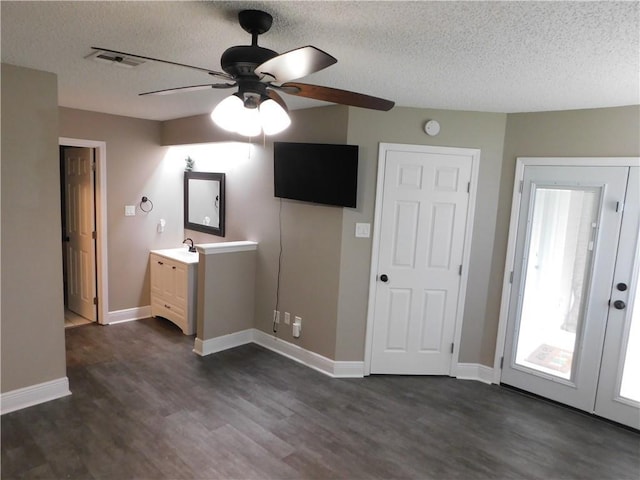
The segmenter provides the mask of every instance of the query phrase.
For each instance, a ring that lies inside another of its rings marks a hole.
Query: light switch
[[[136,206],[134,205],[125,205],[125,216],[135,216],[136,212],[135,214]]]
[[[370,224],[368,223],[356,223],[355,234],[356,237],[361,238],[369,238],[370,236]]]

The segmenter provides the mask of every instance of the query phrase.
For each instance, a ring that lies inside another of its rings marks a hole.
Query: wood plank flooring
[[[1,417],[1,478],[94,479],[366,479],[394,478],[442,479],[638,479],[640,475],[640,435],[604,421],[500,387],[442,377],[373,376],[362,379],[332,379],[253,344],[201,358],[192,352],[193,336],[184,336],[175,326],[158,318],[104,327],[95,324],[66,330],[68,374],[73,395]]]

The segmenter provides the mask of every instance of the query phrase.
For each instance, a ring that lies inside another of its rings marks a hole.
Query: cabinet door
[[[172,303],[174,301],[175,293],[175,275],[176,265],[169,260],[163,260],[161,282],[162,293],[162,297],[167,301]]]
[[[161,296],[163,289],[163,269],[164,263],[161,258],[156,255],[152,254],[150,260],[150,273],[151,293],[152,297],[155,296]]]
[[[173,292],[174,294],[173,301],[176,306],[186,307],[187,303],[188,289],[188,285],[187,266],[177,262],[173,267],[172,271],[173,275],[172,276],[174,284]]]

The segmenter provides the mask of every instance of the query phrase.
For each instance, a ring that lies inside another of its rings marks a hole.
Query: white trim
[[[456,378],[462,380],[470,380],[479,381],[483,383],[489,384],[493,383],[494,373],[494,369],[485,365],[469,363],[458,363],[456,369]]]
[[[469,199],[468,204],[462,262],[462,269],[457,302],[457,313],[455,321],[455,326],[453,342],[454,342],[454,349],[451,361],[449,375],[454,376],[456,372],[456,368],[459,364],[459,358],[467,288],[469,276],[469,270],[471,262],[471,251],[473,234],[478,183],[481,151],[480,149],[474,149],[466,148],[464,149],[455,149],[456,153],[468,154],[472,157]],[[448,152],[454,149],[447,149]]]
[[[53,400],[70,395],[68,377],[61,377],[61,378],[22,388],[0,394],[0,413],[1,415]]]
[[[143,306],[141,307],[137,307],[115,311],[108,313],[107,320],[104,324],[113,325],[119,323],[127,322],[151,317],[151,306]]]
[[[467,213],[462,264],[463,266],[457,303],[455,326],[453,342],[454,350],[449,371],[451,376],[455,375],[456,367],[458,363],[464,311],[464,303],[466,299],[466,290],[468,281],[475,210],[481,150],[472,148],[442,147],[388,143],[380,143],[379,147],[377,171],[378,171],[374,212],[374,225],[371,256],[365,343],[364,374],[368,376],[371,372],[371,363],[373,336],[373,328],[375,309],[375,297],[377,282],[377,267],[379,256],[383,200],[384,180],[386,161],[386,151],[393,149],[399,149],[433,154],[456,155],[466,155],[472,157],[470,182],[471,186]]]
[[[530,166],[620,166],[625,167],[636,166],[640,166],[640,157],[517,157],[517,165]]]
[[[515,260],[515,253],[521,198],[520,191],[520,183],[524,177],[525,166],[640,166],[640,157],[518,157],[515,170],[511,208],[511,216],[509,225],[507,251],[506,250],[502,293],[493,369],[493,383],[499,384],[501,380],[501,370],[500,366],[504,352],[506,341],[506,334],[511,293],[510,273],[514,270]]]
[[[106,142],[64,137],[59,137],[59,145],[78,147],[94,148],[96,152],[95,191],[96,204],[95,202],[97,235],[96,242],[96,262],[97,282],[96,289],[99,301],[97,311],[97,323],[104,324],[108,323],[108,260],[107,237],[107,195]]]
[[[364,361],[334,361],[333,370],[333,378],[364,378]]]
[[[334,378],[359,378],[363,377],[364,362],[350,361],[336,361],[305,349],[299,346],[265,333],[254,328],[254,343],[280,354],[317,371]]]
[[[335,361],[291,343],[278,338],[254,328],[206,340],[196,338],[193,351],[201,357],[249,343],[254,343],[320,372],[333,378],[362,378],[364,371],[364,362],[356,361]]]
[[[195,339],[193,351],[200,356],[204,356],[229,349],[246,344],[251,343],[253,339],[253,329],[247,329],[245,330],[205,340],[204,341],[199,338]]]
[[[258,243],[253,241],[234,241],[232,242],[224,242],[205,244],[200,244],[196,245],[196,248],[199,253],[207,255],[212,254],[229,253],[247,251],[252,251],[257,249]]]

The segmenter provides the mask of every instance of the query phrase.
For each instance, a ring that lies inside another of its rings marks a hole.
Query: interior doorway
[[[65,327],[77,326],[97,321],[96,238],[95,191],[95,150],[87,147],[72,147],[64,145],[60,146],[61,184],[62,246],[65,319]]]
[[[106,142],[67,138],[59,138],[60,150],[61,222],[62,227],[61,246],[63,254],[63,273],[65,316],[65,326],[74,326],[94,322],[101,324],[108,323],[107,267],[106,238]]]

